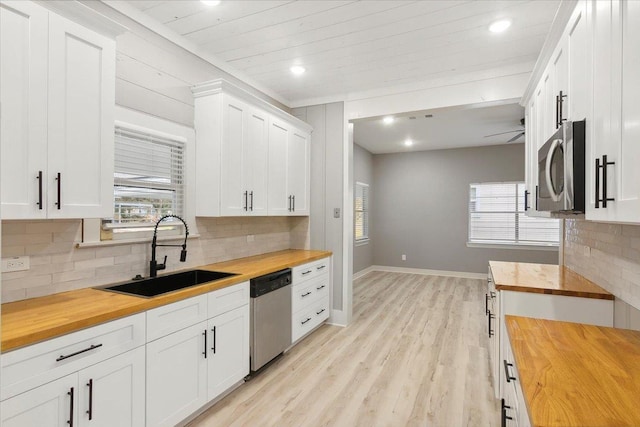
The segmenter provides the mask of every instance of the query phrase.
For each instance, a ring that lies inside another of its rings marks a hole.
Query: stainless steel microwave
[[[538,182],[536,198],[537,210],[555,213],[572,214],[584,213],[585,207],[585,121],[563,122],[561,127],[554,134],[538,151]]]

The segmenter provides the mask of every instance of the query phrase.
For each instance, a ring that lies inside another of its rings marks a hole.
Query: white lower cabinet
[[[331,269],[331,257],[301,265],[292,269],[292,343],[296,342],[329,318],[330,307]]]
[[[58,426],[101,426],[136,427],[145,425],[144,400],[145,402],[144,365],[144,347],[140,347],[89,367],[77,373],[68,375],[3,401],[1,405],[2,426],[29,427]]]
[[[249,373],[249,304],[248,281],[203,295],[164,306],[148,311],[147,316],[149,323],[148,336],[158,336],[156,329],[172,332],[148,343],[146,356],[147,368],[147,403],[146,410],[148,427],[173,426],[181,422],[239,382]],[[173,318],[180,313],[189,313],[194,324],[187,326],[176,321],[180,326],[172,330],[166,322],[153,322],[149,319]],[[208,305],[209,315],[214,314],[210,319],[204,314],[201,307]],[[203,317],[207,320],[195,322]]]
[[[147,344],[147,376],[146,380],[147,388],[147,426],[173,426],[194,412],[207,402],[207,346],[205,342],[207,335],[207,321],[191,326]]]
[[[250,359],[249,354],[249,329],[250,325],[249,312],[249,304],[243,306],[209,320],[208,327],[211,341],[208,358],[208,400],[212,400],[228,389],[246,376],[249,372]]]
[[[24,393],[3,401],[0,407],[2,418],[1,425],[5,427],[61,427],[76,419],[75,410],[77,406],[77,396],[75,392],[77,388],[77,375],[69,375]]]

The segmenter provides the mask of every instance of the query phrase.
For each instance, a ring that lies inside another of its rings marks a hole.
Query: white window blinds
[[[355,218],[354,222],[355,226],[355,237],[356,241],[369,239],[369,185],[364,183],[356,182],[354,207],[355,209]]]
[[[184,141],[141,131],[116,125],[115,138],[114,198],[114,214],[112,224],[117,225],[132,225],[153,224],[162,216],[168,214],[182,215],[184,200]]]
[[[526,217],[524,209],[524,183],[482,183],[470,185],[469,210],[469,242],[476,243],[495,243],[531,245],[559,245],[559,220],[555,219]]]

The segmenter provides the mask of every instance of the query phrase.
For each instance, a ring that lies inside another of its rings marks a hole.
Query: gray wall
[[[378,265],[465,272],[486,273],[488,260],[515,261],[558,264],[558,251],[539,251],[511,249],[468,248],[468,202],[469,184],[476,182],[495,182],[524,180],[524,144],[377,155],[373,156],[375,192],[376,196],[373,201],[374,226],[372,232],[374,264]],[[401,254],[407,254],[407,261],[401,261]]]
[[[373,184],[373,155],[361,146],[354,144],[354,182],[361,182],[369,184],[369,207],[373,206],[373,199],[375,191],[375,187]],[[373,265],[373,241],[371,238],[368,243],[356,245],[354,241],[353,254],[353,270],[354,274],[367,268]],[[372,216],[370,212],[369,217],[369,229],[374,228]]]
[[[344,104],[340,102],[336,103],[297,108],[292,111],[295,116],[308,123],[314,128],[311,137],[311,175],[310,182],[311,186],[310,219],[310,249],[329,250],[333,252],[333,309],[344,310],[343,303],[343,221],[344,215],[334,219],[333,208],[342,208],[343,200],[343,174]]]

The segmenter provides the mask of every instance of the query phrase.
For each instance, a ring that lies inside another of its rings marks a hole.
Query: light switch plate
[[[3,258],[1,264],[1,270],[3,273],[8,272],[13,272],[18,271],[29,270],[30,266],[30,260],[29,256],[21,256],[17,257]]]
[[[334,218],[340,218],[340,208],[334,208]]]

